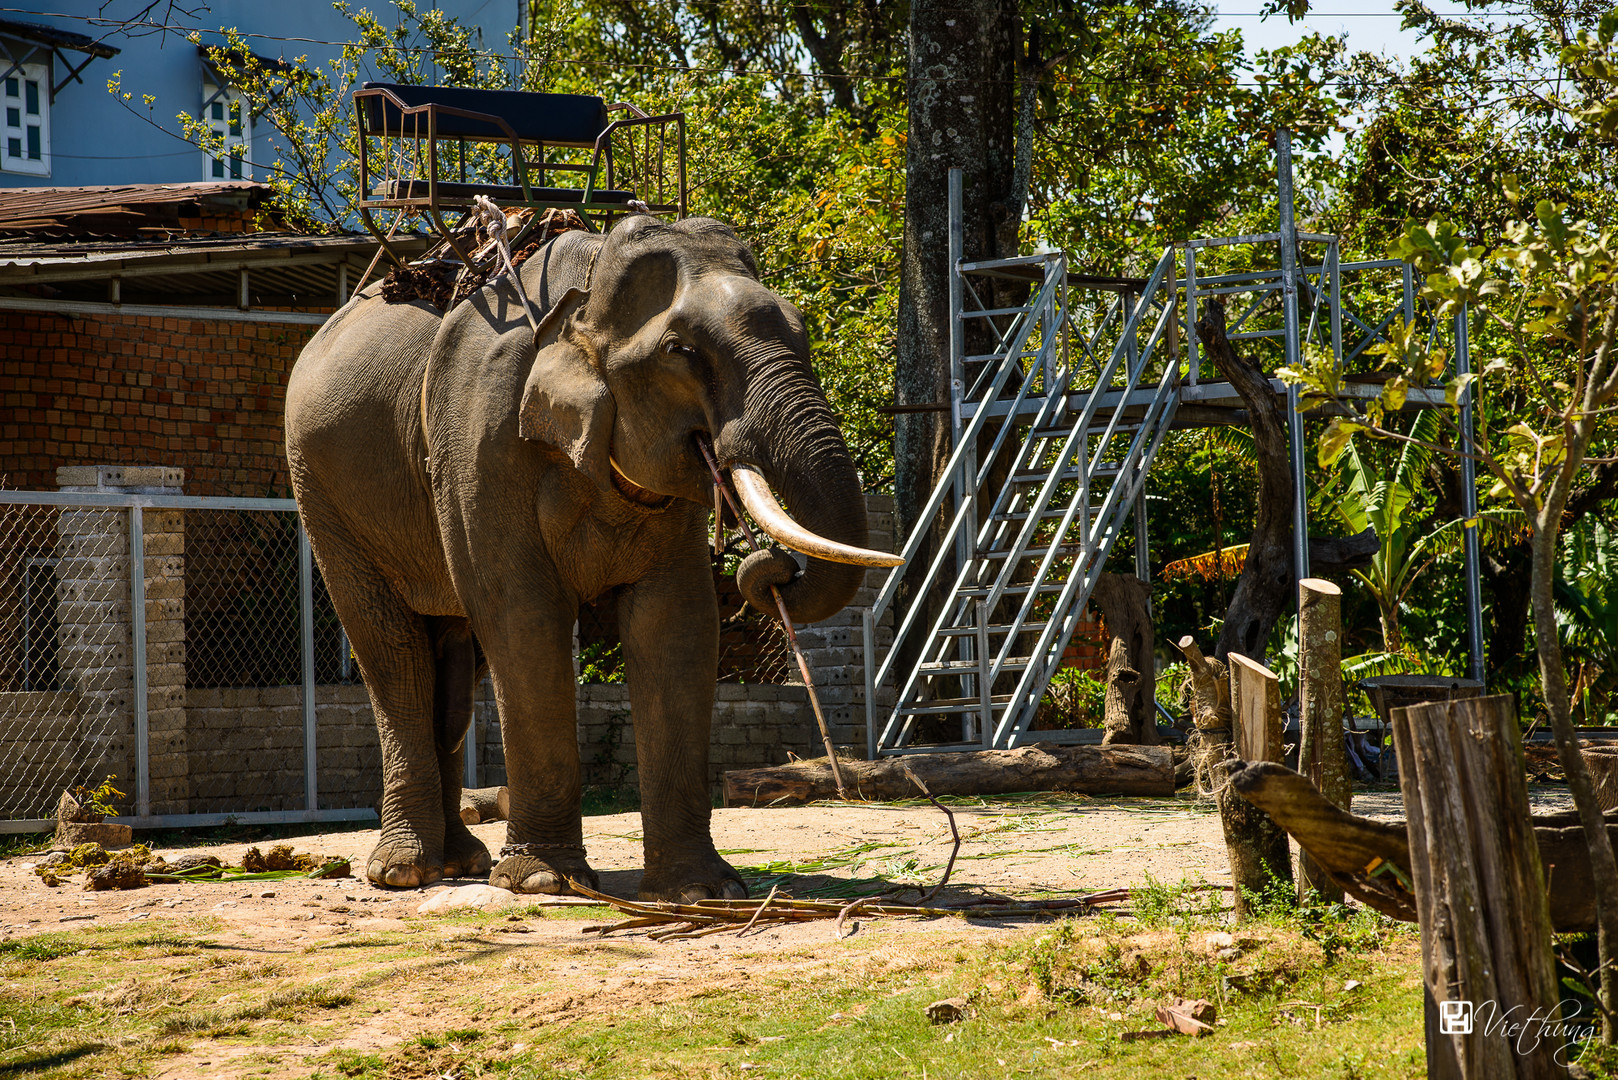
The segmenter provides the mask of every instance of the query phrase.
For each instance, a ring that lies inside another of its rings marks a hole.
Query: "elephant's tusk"
[[[835,542],[811,532],[792,519],[778,503],[762,475],[748,466],[737,464],[730,466],[733,482],[743,504],[765,533],[785,547],[803,554],[833,562],[874,567],[891,567],[901,565],[904,559],[894,555]]]

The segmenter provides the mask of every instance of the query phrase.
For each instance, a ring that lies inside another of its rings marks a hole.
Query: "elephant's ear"
[[[525,384],[519,415],[519,432],[521,437],[554,446],[567,454],[577,468],[603,487],[610,485],[610,439],[616,404],[582,343],[576,315],[589,294],[572,287],[538,325],[538,350]]]

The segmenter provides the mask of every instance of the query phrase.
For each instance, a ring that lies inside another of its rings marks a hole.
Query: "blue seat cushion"
[[[362,89],[385,89],[410,108],[431,104],[495,116],[505,121],[521,140],[564,146],[592,147],[609,122],[605,101],[595,96],[406,85],[366,81]],[[366,127],[371,134],[395,136],[426,136],[425,117],[407,123],[402,111],[387,98],[377,95],[362,98],[366,112]],[[439,137],[502,141],[507,136],[498,126],[487,121],[440,113],[435,127]]]

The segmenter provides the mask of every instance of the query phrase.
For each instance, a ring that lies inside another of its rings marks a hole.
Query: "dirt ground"
[[[953,807],[963,842],[951,884],[963,887],[974,885],[1015,896],[1066,895],[1155,881],[1204,880],[1218,884],[1229,874],[1217,814],[1196,799],[1087,799],[1066,797],[1066,801],[983,808]],[[164,885],[127,892],[84,893],[76,881],[49,889],[31,872],[38,859],[24,856],[0,863],[0,937],[80,922],[110,922],[215,914],[242,935],[273,939],[291,934],[300,938],[388,926],[445,888],[472,883],[472,879],[443,882],[417,890],[383,889],[355,877],[334,880]],[[952,849],[948,822],[933,806],[819,806],[778,809],[717,809],[712,820],[716,845],[737,868],[755,869],[786,862],[814,869],[793,879],[798,891],[846,878],[873,877],[931,885]],[[637,892],[642,859],[640,815],[628,813],[586,818],[585,840],[591,865],[600,873],[603,892],[633,899]],[[297,851],[348,858],[360,873],[378,832],[354,830],[285,840]],[[204,851],[237,866],[249,843],[201,847],[156,847],[153,852],[170,860],[189,851]],[[472,828],[493,852],[505,841],[504,822]],[[828,858],[845,864],[822,869],[817,865]]]
[[[280,1075],[374,1077],[449,1075],[455,1030],[477,1028],[487,1061],[528,1062],[541,1030],[582,1032],[630,1018],[691,1027],[719,994],[745,1018],[765,985],[887,988],[872,1003],[894,995],[941,996],[964,959],[1024,948],[1051,927],[1049,921],[867,918],[843,941],[824,921],[678,942],[648,941],[640,930],[601,939],[583,928],[614,918],[601,908],[536,910],[519,901],[507,912],[419,913],[423,903],[472,881],[443,882],[422,890],[387,890],[356,878],[154,885],[125,892],[86,893],[77,878],[49,889],[32,872],[36,856],[0,861],[0,1003],[49,999],[79,1039],[96,1009],[120,1035],[89,1043],[79,1063],[24,1068],[16,1075],[97,1076],[120,1072],[174,1080]],[[1206,800],[1052,796],[953,807],[963,842],[946,899],[984,890],[1020,898],[1063,897],[1148,882],[1222,884],[1229,876],[1218,817]],[[712,820],[716,844],[760,895],[773,883],[796,895],[845,895],[855,886],[936,883],[952,847],[947,820],[931,805],[822,805],[787,809],[719,809]],[[639,813],[587,817],[584,839],[604,892],[634,898],[642,860]],[[568,1043],[570,1057],[497,1075],[640,1075],[633,1064],[614,1065],[586,1043]],[[378,833],[352,830],[286,840],[296,851],[346,858],[361,869]],[[1101,1005],[1063,1038],[1041,1035],[1050,1053],[1072,1054],[1079,1075],[1083,1025],[1140,1026],[1127,1006]],[[1155,945],[1154,964],[1181,953],[1193,972],[1215,971],[1220,943],[1199,933]],[[685,1064],[665,1075],[731,1076],[726,1042],[705,1035],[692,1042]],[[1408,996],[1420,990],[1406,937],[1384,979],[1388,994]],[[65,933],[77,944],[59,947],[39,966],[4,961],[37,936]],[[1400,815],[1397,791],[1356,795],[1356,811],[1385,818]],[[154,849],[167,858],[202,849],[238,866],[248,844]],[[473,828],[493,851],[504,842],[504,822]],[[803,1046],[830,1036],[840,1011],[819,1028],[791,1037]],[[779,1069],[750,1075],[829,1075],[783,1059]],[[1265,1029],[1241,1046],[1273,1056],[1277,1052]],[[1356,985],[1336,976],[1316,994],[1345,996]],[[342,985],[337,1005],[322,1004],[323,987]],[[1557,801],[1553,788],[1535,800],[1547,809]],[[431,979],[397,977],[406,970],[432,971]],[[1283,946],[1244,945],[1256,957]],[[1266,1064],[1245,1075],[1282,1075]],[[1386,1076],[1408,1075],[1404,1058]],[[96,967],[96,951],[117,963]]]

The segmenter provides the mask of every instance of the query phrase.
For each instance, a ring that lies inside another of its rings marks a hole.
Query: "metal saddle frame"
[[[510,242],[518,248],[548,208],[575,210],[592,230],[608,224],[618,215],[633,211],[686,216],[685,129],[683,113],[651,115],[626,102],[611,103],[594,96],[367,83],[353,94],[360,134],[358,211],[363,222],[395,265],[405,265],[374,215],[383,210],[422,214],[465,266],[474,261],[444,217],[445,210],[460,210],[463,223],[476,195],[487,195],[504,209],[525,208],[531,211]],[[547,186],[553,173],[582,175],[582,187]],[[495,171],[509,176],[511,184],[495,183],[477,178]],[[626,119],[609,120],[612,112],[627,112]]]

